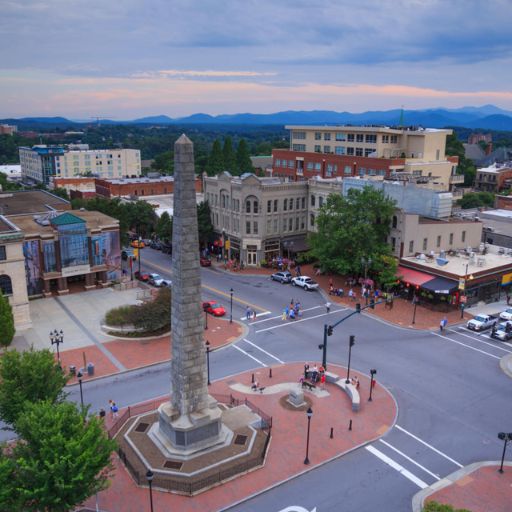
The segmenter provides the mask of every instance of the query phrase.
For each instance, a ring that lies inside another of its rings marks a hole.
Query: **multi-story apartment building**
[[[88,175],[104,178],[138,177],[141,173],[141,166],[140,151],[132,149],[108,149],[94,150],[86,149],[86,145],[80,147],[84,149],[72,149],[56,146],[36,145],[31,148],[27,147],[20,147],[19,152],[23,179],[48,185],[51,178],[61,178]]]
[[[290,150],[273,150],[272,176],[286,177],[296,181],[305,180],[317,176],[324,178],[359,176],[379,176],[413,182],[436,190],[451,190],[454,184],[463,184],[463,176],[456,173],[458,161],[457,157],[446,157],[445,152],[447,135],[452,134],[451,130],[412,128],[393,128],[369,126],[286,126],[290,131]]]
[[[512,165],[500,165],[495,163],[488,167],[477,169],[475,184],[475,189],[479,191],[498,193],[509,188],[512,184]]]

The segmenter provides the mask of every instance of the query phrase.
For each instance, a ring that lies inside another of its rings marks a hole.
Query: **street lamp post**
[[[349,339],[349,349],[348,362],[347,375],[345,383],[348,384],[350,383],[350,373],[351,355],[351,351],[352,347],[355,343],[355,336],[350,334]]]
[[[234,291],[232,287],[230,290],[230,323],[232,323],[232,319],[233,303],[233,295]]]
[[[310,463],[309,458],[309,447],[310,431],[310,427],[311,419],[313,414],[313,410],[310,406],[306,412],[308,422],[307,431],[306,455],[304,462],[305,465],[308,465]]]
[[[210,379],[210,343],[207,339],[205,346],[206,344],[206,348],[207,366],[207,384],[209,385],[211,384]]]
[[[154,512],[153,505],[152,486],[152,482],[154,477],[154,473],[149,469],[146,473],[146,478],[148,482],[149,488],[150,508],[150,512]]]
[[[416,311],[418,300],[418,299],[415,293],[413,297],[413,303],[414,307],[413,312],[412,324],[414,325],[415,323]]]
[[[138,249],[137,254],[138,252],[138,272],[139,278],[140,280],[141,268],[141,246],[142,238],[143,237],[139,236],[138,241]]]
[[[53,332],[50,332],[49,337],[50,337],[51,345],[56,345],[57,347],[57,355],[59,366],[60,364],[60,358],[59,345],[64,342],[63,341],[63,332],[61,329],[60,332],[55,329]]]
[[[372,392],[374,384],[374,377],[377,372],[377,370],[375,369],[370,369],[371,380],[370,385],[370,392],[368,401],[372,401]]]
[[[84,406],[83,391],[82,384],[82,380],[83,374],[79,371],[77,374],[77,378],[79,383],[80,393],[81,407],[83,412]]]
[[[503,468],[505,455],[506,453],[507,443],[512,440],[512,433],[507,433],[501,432],[497,434],[499,439],[504,441],[504,445],[502,455],[500,469],[498,470],[501,474],[502,473],[504,472]]]
[[[473,279],[473,275],[468,275],[468,273],[469,261],[466,265],[465,273],[464,286],[464,290],[463,297],[467,297],[467,286],[468,280],[472,280]],[[464,302],[461,301],[461,319],[465,318],[464,317],[465,301],[468,299],[464,299]]]
[[[204,310],[205,316],[205,330],[208,330],[208,313],[206,309]]]

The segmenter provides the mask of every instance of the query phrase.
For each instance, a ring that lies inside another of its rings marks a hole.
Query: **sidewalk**
[[[393,309],[386,309],[383,304],[377,306],[374,310],[366,308],[365,313],[378,317],[385,321],[402,327],[418,329],[438,329],[440,321],[446,316],[448,321],[448,326],[466,321],[473,316],[475,310],[481,311],[476,307],[464,313],[464,319],[461,319],[461,314],[459,310],[453,310],[447,313],[434,311],[420,304],[416,306],[416,312],[414,316],[414,305],[409,301],[397,297],[393,303]],[[315,275],[316,271],[311,264],[301,266],[301,274],[309,276],[318,282],[323,292],[328,296],[330,279],[332,279],[334,288],[343,288],[347,295],[348,290],[343,276],[327,274]],[[214,263],[214,267],[224,272],[247,275],[269,276],[277,270],[271,269],[251,267],[236,271],[224,270],[224,264]],[[356,301],[365,306],[365,299],[359,296],[361,287],[357,286],[353,289],[357,294],[357,300],[351,302],[345,294],[344,297],[329,296],[329,301],[335,303],[354,308]],[[501,311],[500,306],[494,303],[492,307]],[[413,325],[413,316],[415,321]]]
[[[360,378],[361,407],[359,412],[352,412],[351,403],[343,391],[333,384],[326,384],[326,392],[304,392],[305,398],[311,401],[312,411],[309,452],[310,466],[304,464],[306,444],[307,419],[305,411],[283,406],[282,398],[288,395],[291,386],[295,387],[303,371],[303,363],[273,366],[271,379],[268,368],[247,372],[212,383],[209,391],[216,394],[231,394],[238,398],[246,397],[264,412],[272,416],[273,430],[265,465],[261,468],[192,497],[173,494],[153,489],[154,510],[205,511],[217,511],[262,492],[302,473],[310,470],[384,435],[394,424],[397,413],[396,404],[390,393],[378,383],[373,391],[373,401],[368,403],[369,380],[366,375],[352,372]],[[116,471],[110,487],[99,495],[100,510],[110,511],[138,512],[147,506],[148,489],[136,486],[125,468],[116,456],[114,460]],[[266,388],[263,393],[250,391],[251,375],[253,371],[260,385]],[[346,369],[331,364],[328,370],[344,376]],[[331,426],[335,430],[333,439],[329,438]],[[352,430],[347,430],[351,418],[353,422]],[[87,504],[91,507],[95,500],[91,498]],[[107,417],[107,422],[111,423],[112,419]]]
[[[491,461],[471,464],[455,472],[429,487],[417,493],[413,498],[413,512],[421,512],[422,508],[426,502],[431,501],[452,505],[456,509],[462,508],[475,512],[509,512],[512,508],[512,463],[507,461],[504,465],[504,474],[498,472],[500,461]]]

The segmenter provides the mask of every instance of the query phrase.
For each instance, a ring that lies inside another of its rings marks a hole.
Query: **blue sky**
[[[159,114],[177,117],[199,112],[212,114],[246,112],[266,113],[284,110],[305,110],[324,109],[355,112],[401,107],[408,109],[493,104],[512,111],[512,0],[322,0],[121,0],[2,0],[0,14],[0,117],[36,115],[63,115],[74,118],[99,116],[123,119]]]

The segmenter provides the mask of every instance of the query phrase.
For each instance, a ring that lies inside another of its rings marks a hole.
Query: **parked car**
[[[493,329],[491,333],[491,337],[498,339],[502,341],[506,341],[512,338],[512,322],[508,321],[499,324],[497,329]]]
[[[291,282],[293,286],[299,286],[303,288],[304,290],[308,291],[312,291],[318,289],[319,285],[314,280],[307,276],[300,276],[292,278]]]
[[[161,250],[162,249],[162,245],[161,242],[154,240],[150,242],[150,248],[157,250]]]
[[[145,247],[145,245],[143,241],[141,240],[133,240],[130,245],[135,248],[137,248],[141,249]]]
[[[208,258],[204,257],[200,257],[200,265],[203,267],[210,267],[211,265],[211,260]]]
[[[154,273],[153,273],[149,275],[149,281],[148,279],[149,284],[150,284],[157,287],[170,286],[171,286],[172,282],[163,278],[158,274]]]
[[[476,316],[472,319],[467,322],[467,328],[471,330],[478,331],[482,331],[490,328],[497,323],[497,319],[495,316],[482,314]]]
[[[271,275],[271,280],[273,280],[281,283],[282,284],[286,284],[291,282],[292,280],[292,275],[290,272],[286,271],[280,271]]]
[[[224,308],[215,301],[209,301],[203,303],[203,310],[215,316],[224,316],[226,312]]]
[[[139,280],[144,282],[148,282],[150,278],[150,274],[148,273],[140,272],[140,274],[137,270],[134,274],[135,278]]]
[[[499,314],[500,319],[501,319],[509,321],[512,320],[512,308],[508,308]]]

